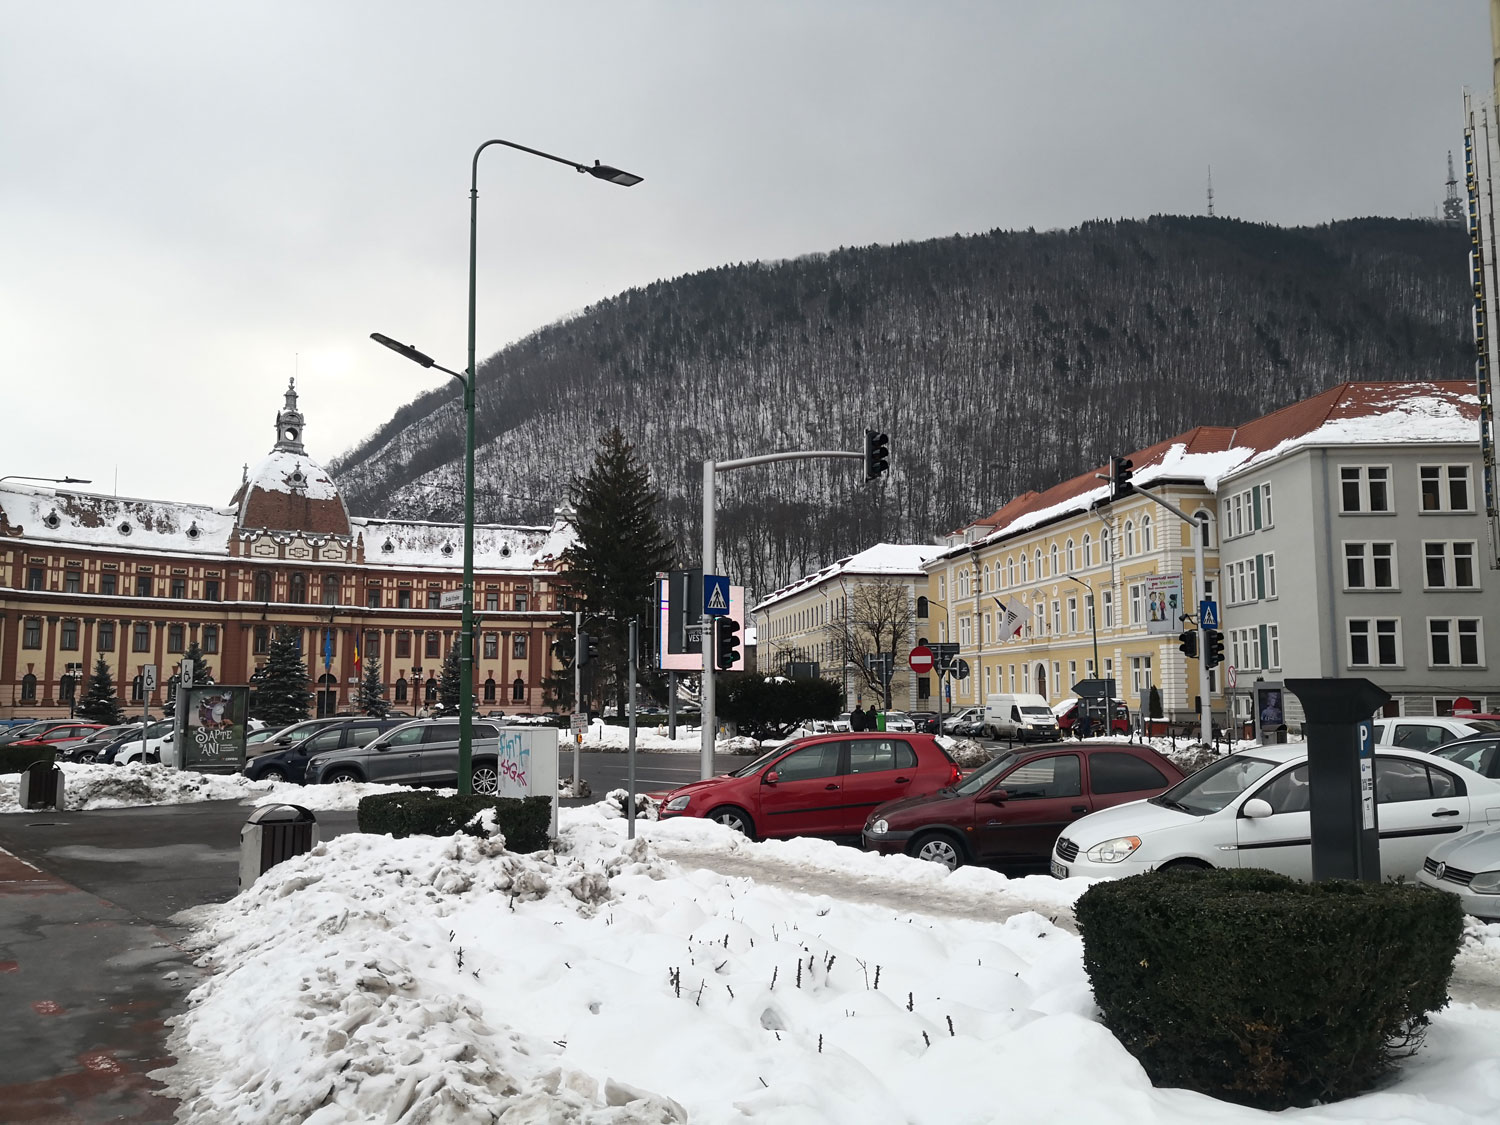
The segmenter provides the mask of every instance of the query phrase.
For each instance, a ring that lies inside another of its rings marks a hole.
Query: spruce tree
[[[297,630],[287,627],[278,627],[273,635],[265,664],[255,679],[255,687],[250,706],[251,716],[274,725],[287,725],[308,718],[310,691],[310,684],[306,665],[297,645]]]
[[[455,714],[459,712],[462,681],[459,653],[459,646],[456,642],[449,649],[443,661],[439,677],[439,701],[445,712]]]
[[[101,656],[96,661],[95,669],[89,679],[86,692],[77,703],[75,713],[78,718],[110,725],[118,725],[124,722],[124,712],[116,693],[114,683],[106,660]]]
[[[385,696],[385,689],[381,677],[379,656],[375,656],[366,661],[364,674],[358,693],[355,706],[363,714],[379,718],[386,718],[390,705]]]
[[[569,491],[577,540],[563,555],[563,610],[581,609],[587,614],[584,632],[599,639],[599,664],[593,673],[596,686],[611,678],[622,710],[626,696],[629,622],[633,616],[641,620],[641,638],[650,638],[656,573],[673,569],[676,551],[657,514],[662,500],[652,486],[649,471],[617,426],[605,434],[588,475],[572,479]],[[572,617],[569,612],[564,627],[571,642]],[[650,662],[642,662],[643,676]]]
[[[197,639],[191,642],[183,659],[192,661],[194,670],[193,677],[193,685],[198,686],[216,683]],[[180,672],[175,672],[167,681],[163,712],[169,718],[175,714],[176,694],[181,679]]]

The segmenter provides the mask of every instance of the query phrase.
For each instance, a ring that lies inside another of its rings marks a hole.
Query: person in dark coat
[[[868,730],[866,714],[860,706],[857,704],[850,714],[849,728],[851,732],[862,732]]]

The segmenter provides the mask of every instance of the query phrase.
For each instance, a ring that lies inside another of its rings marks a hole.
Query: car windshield
[[[1020,709],[1023,715],[1037,717],[1045,717],[1050,718],[1055,717],[1051,709],[1047,707],[1037,706],[1024,706]]]
[[[996,777],[1017,761],[1020,755],[1014,752],[1006,752],[993,759],[972,773],[955,787],[955,793],[963,795],[972,795],[983,789]]]
[[[1234,754],[1209,765],[1156,797],[1149,798],[1151,803],[1199,816],[1216,813],[1277,766],[1276,762],[1243,754]]]
[[[743,777],[751,775],[764,767],[788,750],[805,742],[807,740],[796,740],[783,744],[767,752],[748,764],[732,772],[729,776],[736,777]]]
[[[1464,721],[1471,726],[1477,731],[1484,732],[1491,732],[1500,731],[1500,723],[1494,720],[1466,718]]]
[[[910,715],[907,713],[899,711],[888,711],[886,714],[888,720],[892,719],[901,720],[909,719]]]
[[[0,735],[0,741],[9,742],[31,737],[42,733],[50,727],[46,722],[35,722],[24,726],[14,727]]]

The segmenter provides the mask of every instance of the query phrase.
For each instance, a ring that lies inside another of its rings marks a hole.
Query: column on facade
[[[54,614],[45,616],[44,645],[43,649],[45,673],[41,678],[40,706],[55,706],[53,694],[57,652],[59,615]]]

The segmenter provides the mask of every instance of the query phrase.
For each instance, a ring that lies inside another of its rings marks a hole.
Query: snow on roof
[[[32,541],[72,545],[148,551],[164,551],[226,556],[236,513],[234,509],[219,509],[204,505],[97,495],[39,486],[0,483],[0,525]]]
[[[256,489],[306,496],[310,500],[337,499],[339,494],[336,486],[327,472],[304,453],[278,449],[268,454],[249,476],[246,492]]]
[[[452,568],[463,565],[463,525],[455,524],[356,518],[351,521],[356,534],[363,534],[366,563],[383,565]],[[555,568],[563,552],[575,542],[576,536],[571,524],[560,518],[550,526],[475,525],[474,562],[476,569],[495,571],[523,571]]]
[[[902,544],[880,543],[791,582],[762,599],[751,611],[756,612],[776,602],[819,585],[824,582],[842,575],[899,575],[922,577],[924,562],[942,553],[943,547],[932,544]]]

